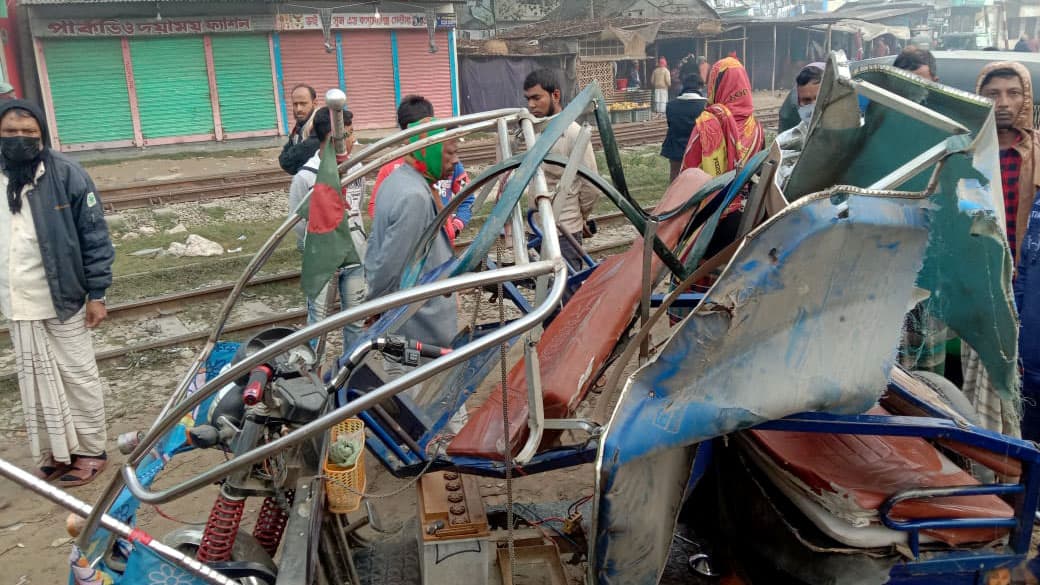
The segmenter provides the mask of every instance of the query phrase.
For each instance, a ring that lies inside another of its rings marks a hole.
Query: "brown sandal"
[[[107,466],[108,458],[81,456],[74,456],[72,464],[65,472],[55,483],[58,487],[73,487],[85,485],[93,481],[96,477],[100,475]]]
[[[33,472],[34,476],[47,482],[51,482],[58,478],[63,476],[73,466],[69,463],[64,463],[58,462],[51,456],[46,463],[42,465]]]

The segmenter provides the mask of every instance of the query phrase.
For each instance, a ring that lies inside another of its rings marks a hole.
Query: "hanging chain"
[[[515,582],[517,566],[515,547],[512,472],[512,458],[509,425],[509,404],[507,382],[508,373],[507,364],[508,345],[504,342],[500,346],[500,368],[502,395],[502,406],[504,446],[503,459],[505,474],[507,505],[507,542],[511,574]],[[497,296],[499,319],[499,327],[503,327],[505,323],[505,312],[503,282],[498,282],[497,287]],[[496,248],[496,262],[497,266],[502,266],[503,242],[499,237]]]

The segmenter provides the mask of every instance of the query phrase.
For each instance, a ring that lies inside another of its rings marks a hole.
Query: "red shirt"
[[[1016,221],[1019,198],[1018,188],[1020,168],[1022,160],[1021,156],[1017,150],[1012,148],[1000,151],[1001,175],[1005,206],[1007,235],[1012,256],[1015,259],[1016,249]]]

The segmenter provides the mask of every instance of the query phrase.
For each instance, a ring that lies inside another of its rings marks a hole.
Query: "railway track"
[[[180,181],[168,181],[119,190],[109,190],[105,205],[110,211],[135,207],[230,197],[283,188],[286,180],[283,171],[277,170],[277,186],[274,178],[265,178],[265,173],[245,173]],[[184,307],[225,297],[233,288],[233,283],[223,283],[198,289],[112,305],[109,309],[109,319],[128,319],[141,316],[154,316],[174,314]],[[96,358],[101,363],[115,360],[141,352],[201,343],[208,335],[208,331],[197,331],[173,337],[157,338],[141,344],[99,351]],[[281,312],[227,325],[226,334],[242,333],[276,325],[295,325],[305,322],[307,311],[301,309]],[[618,143],[627,146],[659,142],[666,128],[663,120],[642,124],[618,125],[617,130]],[[465,161],[492,161],[497,154],[491,141],[478,141],[465,145],[462,154]],[[246,290],[268,285],[298,283],[299,270],[254,278]],[[632,237],[625,237],[591,245],[586,250],[592,255],[599,255],[631,245]],[[601,228],[626,221],[620,211],[594,217]],[[775,126],[778,113],[774,111],[759,113],[759,118],[766,127]],[[0,325],[0,341],[9,340],[8,328]],[[470,242],[459,242],[455,248],[465,247]],[[596,135],[595,148],[601,147]]]
[[[114,304],[109,307],[108,315],[110,320],[150,316],[173,315],[183,309],[203,302],[224,299],[233,289],[235,283],[222,283],[197,289],[127,302]],[[201,343],[208,337],[209,330],[204,330],[171,337],[153,339],[147,342],[126,347],[106,349],[97,352],[96,359],[100,363],[116,360],[130,355],[147,351]],[[277,325],[301,325],[306,319],[306,310],[300,309],[268,315],[245,321],[228,324],[224,333],[242,333]],[[300,271],[287,271],[282,273],[258,277],[251,281],[245,290],[254,289],[267,285],[298,283]],[[588,246],[587,250],[592,256],[630,245],[632,241],[629,237]],[[601,215],[594,218],[599,226],[608,227],[625,221],[620,211]],[[10,342],[9,328],[5,325],[0,327],[0,342]],[[470,241],[456,243],[456,249],[466,248]]]
[[[176,203],[213,200],[282,190],[288,187],[289,178],[280,168],[271,170],[243,172],[111,187],[103,190],[103,202],[107,213],[129,209],[161,206]],[[617,125],[614,131],[620,146],[635,146],[660,142],[666,133],[666,125],[663,119],[657,121]],[[458,156],[468,165],[475,166],[487,164],[496,160],[495,143],[489,139],[462,143]],[[766,127],[775,127],[778,116],[777,110],[759,112],[759,118]],[[598,132],[594,132],[593,139],[594,148],[601,148]]]

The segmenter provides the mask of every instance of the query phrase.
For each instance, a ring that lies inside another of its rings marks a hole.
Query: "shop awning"
[[[811,28],[818,30],[825,31],[829,28],[835,32],[842,32],[850,34],[861,33],[864,41],[868,42],[887,34],[893,35],[896,39],[905,40],[911,40],[911,32],[909,28],[905,26],[887,25],[856,20],[846,19],[837,22],[831,25],[816,25]]]

